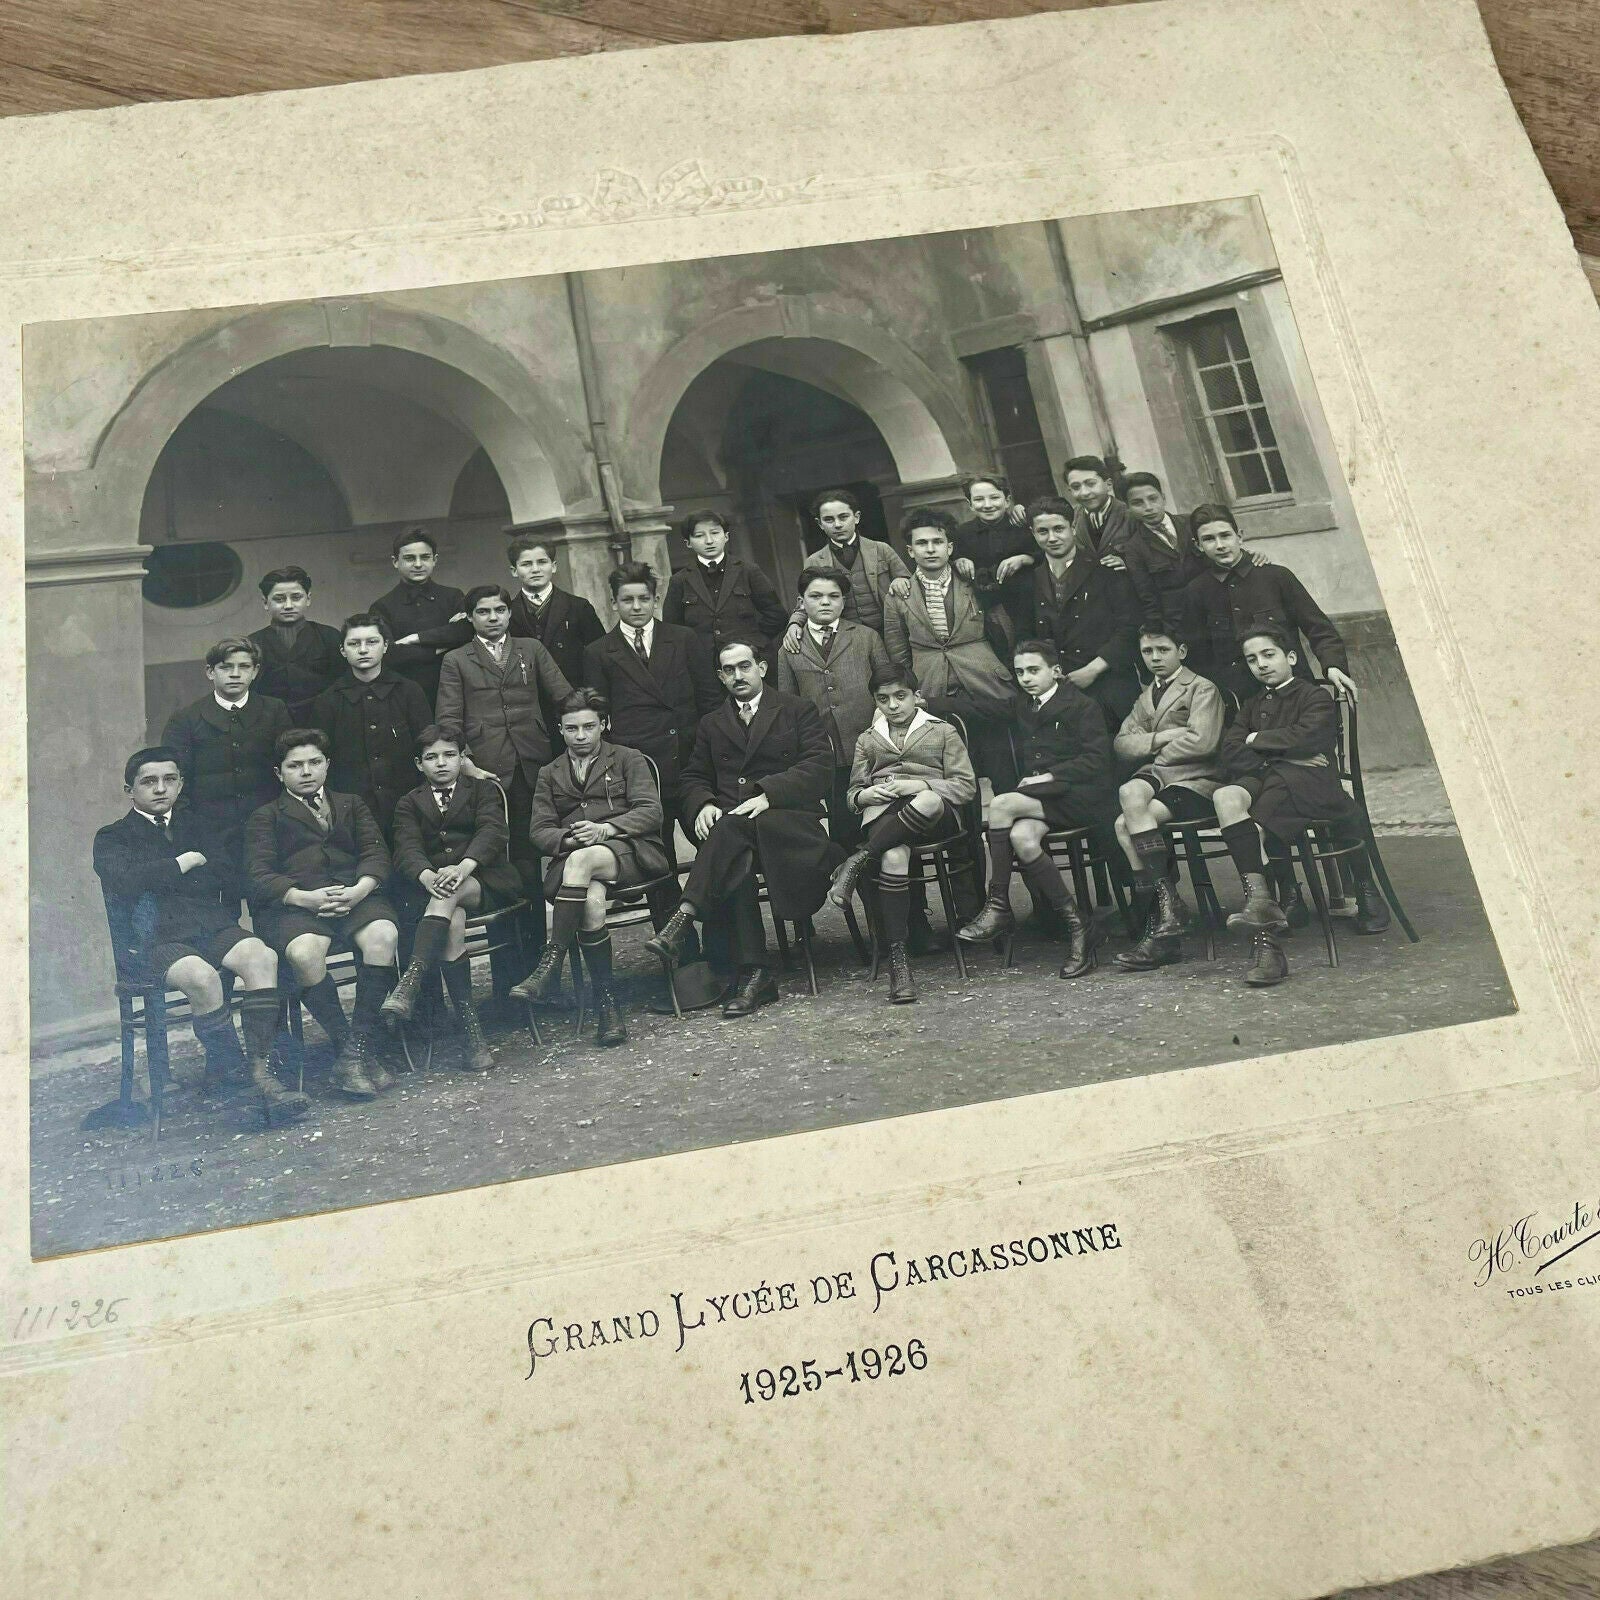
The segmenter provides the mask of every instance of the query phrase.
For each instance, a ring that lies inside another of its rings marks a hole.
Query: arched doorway
[[[766,571],[785,596],[791,593],[807,554],[822,542],[807,510],[816,492],[833,487],[850,488],[864,506],[863,533],[880,539],[891,535],[884,495],[900,483],[893,455],[874,421],[852,402],[815,385],[742,359],[740,353],[716,361],[688,387],[668,429],[662,459],[662,497],[683,512],[703,506],[728,514],[736,526],[736,554]],[[674,562],[687,559],[681,542],[674,549]]]
[[[488,448],[473,429],[486,410],[470,379],[427,356],[388,347],[323,347],[293,351],[253,366],[211,392],[174,428],[151,472],[141,508],[139,539],[153,551],[143,589],[146,722],[156,734],[172,711],[203,692],[202,656],[216,638],[252,631],[264,622],[257,582],[265,572],[287,565],[302,566],[313,578],[313,617],[331,624],[369,604],[394,583],[389,549],[398,528],[425,524],[441,544],[441,575],[461,586],[503,577],[502,531],[512,519],[510,496]]]

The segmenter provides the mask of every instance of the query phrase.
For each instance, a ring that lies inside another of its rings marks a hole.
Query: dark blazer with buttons
[[[541,615],[536,622],[534,609],[520,587],[514,595],[511,604],[510,634],[514,637],[534,638],[544,645],[565,677],[575,686],[587,681],[582,677],[584,652],[587,646],[602,636],[605,629],[589,600],[554,585]]]
[[[714,648],[727,638],[750,635],[767,640],[769,647],[788,628],[789,614],[772,583],[762,571],[732,557],[726,560],[720,588],[714,598],[705,580],[701,565],[695,557],[671,576],[661,607],[663,621],[687,627],[707,637]]]
[[[246,830],[245,863],[252,904],[263,909],[277,909],[291,889],[309,890],[337,885],[353,886],[363,877],[374,877],[381,886],[391,873],[391,856],[369,807],[356,795],[324,790],[332,815],[332,826],[325,833],[304,802],[281,790],[277,798],[253,813]]]
[[[666,874],[669,866],[661,838],[664,818],[659,789],[645,756],[637,750],[602,740],[581,783],[577,777],[568,750],[541,769],[531,808],[530,834],[540,853],[550,859],[544,882],[545,896],[553,901],[560,888],[566,858],[577,847],[567,834],[578,821],[605,822],[618,829],[618,836],[606,842],[618,861],[620,885],[636,884]]]
[[[236,868],[241,861],[244,829],[252,813],[281,789],[274,771],[274,747],[277,736],[291,726],[286,707],[279,700],[252,692],[235,722],[211,694],[171,715],[161,741],[175,749],[184,781],[184,796],[204,841],[203,852]]]
[[[1108,668],[1085,692],[1101,706],[1110,732],[1116,731],[1138,697],[1139,683],[1136,668],[1139,618],[1136,597],[1126,573],[1105,568],[1094,555],[1080,548],[1069,562],[1059,582],[1052,583],[1047,561],[1042,559],[1031,574],[1032,614],[1028,624],[1034,636],[1053,640],[1059,651],[1064,674],[1082,668],[1098,657],[1108,662]]]
[[[293,726],[307,726],[312,701],[345,670],[340,631],[328,625],[308,620],[302,623],[289,644],[285,633],[270,624],[248,635],[262,653],[262,666],[252,690],[284,702]]]
[[[1119,551],[1137,599],[1141,621],[1158,618],[1169,625],[1181,628],[1184,612],[1183,590],[1204,569],[1207,563],[1194,544],[1187,514],[1168,513],[1177,536],[1176,547],[1170,546],[1139,517],[1130,517],[1124,542]]]
[[[835,764],[848,771],[859,735],[871,724],[876,709],[869,685],[873,670],[890,666],[890,654],[878,632],[861,624],[841,620],[825,660],[808,627],[803,629],[799,654],[778,651],[776,685],[781,691],[807,699],[817,710],[830,737]]]
[[[1062,681],[1042,709],[1035,710],[1030,697],[1019,695],[1016,713],[1019,769],[1023,776],[1049,773],[1049,782],[1019,785],[1019,792],[1035,799],[1060,796],[1073,816],[1109,826],[1120,809],[1110,739],[1099,704],[1074,686]]]
[[[1077,543],[1080,549],[1087,549],[1097,558],[1112,554],[1120,555],[1136,521],[1126,504],[1113,495],[1107,503],[1098,533],[1087,511],[1079,507],[1075,512],[1073,526]]]
[[[477,863],[476,877],[488,899],[479,909],[489,910],[523,897],[522,878],[509,862],[507,810],[503,792],[494,781],[476,779],[462,772],[456,780],[448,809],[441,816],[431,783],[425,782],[404,794],[396,805],[393,818],[393,864],[396,875],[408,888],[417,886],[415,899],[423,897],[419,882],[421,872],[455,866],[468,857]]]
[[[844,854],[821,829],[822,801],[831,791],[834,765],[830,742],[817,711],[806,701],[766,685],[756,715],[747,729],[730,699],[699,723],[695,745],[683,776],[683,813],[690,825],[708,802],[726,811],[763,792],[771,807],[755,820],[756,841],[774,915],[789,920],[814,914],[822,905],[830,872]]]
[[[313,724],[327,733],[332,747],[327,784],[333,790],[361,795],[387,836],[398,800],[416,784],[417,772],[414,762],[416,738],[433,719],[426,697],[415,683],[385,668],[369,683],[359,682],[350,670],[318,697],[312,708]]]
[[[498,663],[479,639],[447,654],[442,666],[436,708],[437,721],[461,728],[475,763],[508,784],[520,768],[531,789],[540,767],[551,759],[555,744],[546,722],[545,704],[558,706],[574,687],[538,640],[509,637],[504,665]]]
[[[120,819],[99,829],[93,841],[93,864],[112,912],[126,912],[127,941],[116,952],[119,975],[143,977],[137,966],[143,953],[162,943],[191,943],[237,923],[239,894],[229,875],[210,860],[186,873],[179,868],[176,857],[193,849],[206,854],[206,842],[193,817],[181,809],[172,815],[170,838],[138,811],[132,809]],[[225,906],[223,897],[233,888],[233,903]]]
[[[649,665],[641,661],[621,627],[614,628],[584,648],[580,681],[604,694],[610,702],[610,740],[648,754],[659,769],[663,801],[674,802],[679,792],[681,770],[692,749],[698,720],[721,705],[724,694],[712,664],[710,640],[688,628],[657,620],[654,624]]]
[[[421,585],[403,581],[372,603],[371,609],[385,619],[395,641],[417,634],[416,644],[392,644],[385,658],[385,666],[418,685],[431,706],[436,698],[443,655],[469,642],[474,635],[470,622],[449,620],[464,609],[464,591],[429,580]]]

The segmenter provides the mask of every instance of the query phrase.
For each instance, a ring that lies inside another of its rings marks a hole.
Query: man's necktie
[[[643,628],[635,628],[633,632],[633,647],[642,662],[647,664],[649,659],[645,641],[645,632]]]
[[[753,702],[741,702],[739,706],[739,714],[742,721],[747,728],[753,719],[755,712],[755,706]]]

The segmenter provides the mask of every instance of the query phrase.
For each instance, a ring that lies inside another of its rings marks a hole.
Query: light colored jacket
[[[1148,766],[1160,786],[1179,784],[1209,796],[1222,780],[1220,748],[1225,718],[1224,698],[1213,682],[1182,666],[1163,695],[1158,709],[1153,703],[1153,685],[1146,685],[1113,741],[1117,757],[1140,768]],[[1156,735],[1175,730],[1179,733],[1156,750]]]
[[[1008,719],[1017,692],[1011,674],[995,655],[986,637],[984,618],[971,584],[954,574],[951,589],[952,624],[945,640],[940,639],[930,618],[922,583],[913,575],[909,596],[890,595],[885,603],[884,638],[890,654],[899,665],[914,670],[921,691],[928,700],[964,695],[993,716]]]
[[[848,791],[848,804],[859,811],[858,791],[895,777],[921,778],[947,803],[957,808],[971,803],[977,792],[977,782],[968,753],[954,725],[920,710],[908,729],[902,746],[896,746],[881,711],[857,740]]]

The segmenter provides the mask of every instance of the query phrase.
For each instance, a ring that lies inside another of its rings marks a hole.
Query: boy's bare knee
[[[1142,780],[1130,780],[1119,787],[1119,802],[1125,808],[1141,808],[1150,802],[1154,792],[1150,786]]]
[[[909,869],[910,859],[909,847],[904,846],[894,846],[884,852],[881,859],[881,867],[893,875],[906,875]]]

